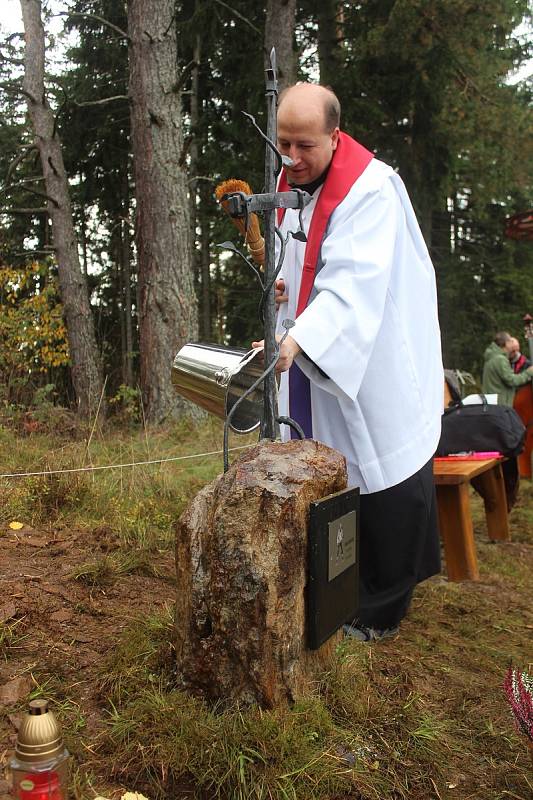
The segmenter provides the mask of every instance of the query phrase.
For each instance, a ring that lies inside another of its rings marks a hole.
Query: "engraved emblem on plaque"
[[[328,523],[329,556],[328,565],[328,581],[331,581],[347,568],[355,564],[356,560],[356,512],[352,511]]]

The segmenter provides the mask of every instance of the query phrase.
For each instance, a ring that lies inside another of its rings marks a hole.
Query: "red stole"
[[[353,185],[364,171],[372,159],[373,154],[345,133],[340,132],[337,147],[334,152],[330,167],[312,216],[308,234],[296,314],[297,317],[306,307],[313,287],[319,252],[330,216],[346,196]],[[291,190],[284,169],[279,180],[278,192]],[[278,225],[281,225],[286,209],[278,209]]]

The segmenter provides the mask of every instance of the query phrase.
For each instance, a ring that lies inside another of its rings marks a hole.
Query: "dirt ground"
[[[113,646],[120,632],[142,613],[155,613],[166,604],[171,606],[175,596],[173,555],[170,551],[159,557],[159,578],[131,574],[115,577],[111,586],[93,587],[72,577],[77,569],[113,547],[113,535],[105,528],[94,531],[59,530],[47,531],[23,528],[17,531],[5,530],[0,532],[0,620],[11,633],[9,659],[0,659],[0,703],[8,713],[0,715],[0,759],[3,767],[15,742],[22,701],[33,691],[46,695],[47,680],[53,682],[54,697],[61,696],[60,680],[67,692],[70,705],[79,704],[79,713],[84,719],[83,738],[85,742],[96,741],[103,725],[102,713],[97,698],[102,659]],[[8,784],[0,772],[0,800],[8,799]],[[89,753],[87,767],[98,773],[97,759],[92,766]]]

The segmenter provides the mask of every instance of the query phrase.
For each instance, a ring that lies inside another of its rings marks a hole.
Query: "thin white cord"
[[[214,455],[221,455],[224,451],[219,450],[203,453],[177,457],[172,457],[156,460],[151,460],[127,463],[78,468],[68,468],[38,472],[29,472],[0,474],[0,479],[39,476],[47,476],[57,474],[84,472],[131,467],[143,465],[158,464],[175,461],[187,460],[197,458],[201,458]],[[255,446],[250,444],[228,449],[231,452]]]

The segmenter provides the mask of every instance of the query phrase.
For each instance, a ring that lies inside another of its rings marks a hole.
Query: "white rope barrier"
[[[219,450],[203,453],[172,457],[156,460],[150,460],[126,463],[122,464],[115,464],[77,468],[68,468],[36,472],[25,472],[0,474],[0,479],[42,476],[48,476],[58,474],[72,473],[91,472],[103,470],[115,469],[166,463],[168,462],[188,460],[197,458],[198,459],[210,456],[223,454],[223,450]],[[245,449],[255,445],[252,444],[230,448],[229,452]]]

